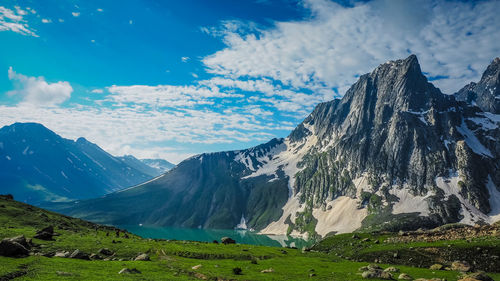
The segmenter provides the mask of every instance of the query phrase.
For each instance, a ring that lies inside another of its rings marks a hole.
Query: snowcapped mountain
[[[476,94],[474,99],[457,100],[454,95],[446,95],[429,83],[422,73],[416,55],[403,60],[391,61],[381,65],[370,73],[362,76],[347,92],[343,98],[320,104],[286,139],[274,139],[267,143],[245,150],[202,154],[186,160],[153,181],[97,199],[83,201],[58,209],[63,212],[99,222],[121,224],[150,224],[168,226],[215,228],[251,228],[267,234],[320,235],[353,231],[357,229],[416,229],[420,227],[430,227],[453,222],[474,223],[478,221],[492,222],[500,219],[500,171],[498,166],[500,153],[500,115],[489,107],[480,102],[482,94],[497,88],[498,80],[487,78],[486,86],[468,87]],[[499,62],[496,58],[483,77],[482,81],[492,73],[498,73]]]
[[[0,193],[4,194],[9,193],[13,194],[17,200],[25,201],[35,205],[43,202],[65,201],[96,197],[150,180],[156,175],[156,171],[134,158],[128,158],[129,162],[135,159],[136,165],[131,165],[121,159],[113,156],[103,150],[96,145],[81,137],[75,141],[62,138],[42,125],[35,123],[16,123],[0,129]]]
[[[140,159],[140,161],[149,166],[163,173],[175,167],[175,164],[173,164],[163,159]]]

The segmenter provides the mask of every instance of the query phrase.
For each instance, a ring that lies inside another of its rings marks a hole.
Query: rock
[[[405,280],[412,280],[413,278],[409,275],[405,273],[401,273],[398,278],[398,279]]]
[[[401,270],[397,269],[399,268],[393,267],[392,266],[387,268],[383,271],[388,272],[398,272]]]
[[[21,244],[12,240],[8,238],[4,239],[0,242],[0,256],[13,257],[25,257],[29,255],[29,250]],[[16,238],[18,237],[13,237]]]
[[[229,237],[223,237],[222,239],[221,237],[221,242],[226,245],[229,244],[235,244],[236,242],[236,241]]]
[[[194,270],[196,270],[202,267],[202,265],[200,264],[196,265],[191,268]]]
[[[388,272],[383,271],[379,269],[372,269],[374,270],[369,270],[362,273],[362,277],[366,279],[370,279],[374,278],[381,279],[389,280],[392,279],[392,274]]]
[[[65,258],[69,257],[71,253],[67,251],[59,251],[61,252],[56,252],[54,255],[54,257],[58,257]]]
[[[232,269],[233,274],[237,275],[241,275],[242,273],[242,269],[238,267],[236,267]]]
[[[310,272],[309,277],[313,277],[317,275],[315,273],[311,273]]]
[[[209,279],[208,278],[206,275],[202,274],[197,272],[197,273],[194,274],[194,277],[198,279],[205,280]]]
[[[34,238],[48,241],[53,240],[54,233],[54,229],[53,226],[49,226],[45,228],[44,228],[41,230],[37,231],[36,236],[35,234]]]
[[[440,264],[434,264],[430,266],[429,269],[432,270],[442,270],[444,266]]]
[[[364,242],[368,242],[372,240],[369,238],[365,238],[360,241]]]
[[[283,254],[288,254],[288,252],[284,250],[279,251]]]
[[[274,272],[274,269],[272,268],[268,268],[270,269],[265,269],[260,272],[262,273],[270,273]]]
[[[471,270],[471,267],[467,262],[463,261],[454,261],[451,265],[451,269],[455,271],[467,272]]]
[[[118,274],[141,274],[141,272],[135,268],[130,269],[128,268],[122,268],[124,269],[120,270]]]
[[[101,258],[99,255],[92,253],[94,254],[91,254],[89,258],[92,260],[102,260],[102,256]]]
[[[56,274],[60,276],[72,276],[73,274],[68,272],[58,271],[56,271]]]
[[[26,249],[30,250],[32,245],[30,244],[31,240],[27,240],[24,235],[20,235],[12,238],[9,238],[10,241],[18,243],[25,247]]]
[[[90,260],[90,258],[88,254],[82,252],[78,249],[76,249],[69,257],[69,258],[78,259],[86,260]]]
[[[493,281],[493,279],[489,276],[487,275],[483,272],[479,272],[475,273],[472,273],[464,276],[460,279],[457,281]]]
[[[145,254],[140,254],[133,260],[138,261],[150,261],[150,257],[147,254],[143,253]]]
[[[214,245],[215,244],[219,244],[220,243],[216,240],[213,240]]]
[[[379,244],[381,242],[379,240],[375,240],[374,243],[375,244]]]
[[[355,234],[353,234],[351,238],[354,239],[360,239],[359,235]]]
[[[394,259],[395,258],[399,258],[399,254],[397,252],[393,254]]]
[[[103,249],[99,249],[98,252],[98,253],[106,256],[110,256],[114,254],[115,253],[107,248],[101,248]]]

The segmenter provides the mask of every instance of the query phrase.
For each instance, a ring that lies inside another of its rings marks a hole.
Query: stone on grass
[[[412,280],[413,278],[409,275],[405,273],[401,273],[398,278],[398,279],[403,280]]]
[[[432,270],[442,270],[444,266],[440,264],[434,264],[430,266],[429,269]]]
[[[270,273],[274,272],[274,269],[272,268],[268,268],[270,269],[265,269],[260,272],[262,273]]]
[[[242,273],[242,269],[238,267],[236,267],[232,269],[233,274],[237,275],[241,275]]]
[[[451,266],[451,269],[455,271],[467,272],[471,270],[471,267],[467,262],[463,261],[454,261]]]
[[[65,258],[69,257],[71,253],[67,251],[58,251],[60,252],[56,252],[54,255],[54,257],[58,257]]]
[[[29,255],[29,250],[21,244],[17,242],[13,241],[12,241],[8,238],[4,239],[0,242],[0,256],[13,257],[25,257]]]
[[[140,254],[133,260],[138,261],[150,261],[150,257],[147,254],[143,253],[144,254]]]
[[[401,271],[397,268],[392,266],[387,268],[383,271],[388,272],[397,272]]]
[[[110,256],[114,254],[113,251],[112,251],[107,248],[102,248],[98,250],[98,253],[106,256]]]
[[[236,242],[236,241],[229,237],[225,237],[221,238],[221,241],[222,243],[227,245],[228,244],[235,244]]]
[[[458,280],[461,281],[493,281],[493,279],[489,276],[487,275],[483,272],[475,272],[477,273],[473,273],[465,275],[460,279]]]
[[[196,265],[191,268],[194,270],[196,270],[202,267],[202,265],[200,264]]]
[[[54,233],[54,229],[53,226],[49,226],[47,227],[46,227],[41,230],[37,231],[36,235],[33,237],[37,239],[45,240],[50,241],[48,240],[53,240]]]
[[[124,269],[120,270],[118,274],[141,274],[141,272],[135,268],[130,269],[128,268],[122,268]]]
[[[69,258],[78,259],[86,260],[90,260],[89,255],[83,252],[78,249],[76,249],[69,257]]]
[[[60,276],[72,276],[73,274],[68,272],[58,271],[56,271],[56,274]]]

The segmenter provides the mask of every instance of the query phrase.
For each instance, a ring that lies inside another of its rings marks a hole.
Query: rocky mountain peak
[[[492,61],[483,74],[480,81],[477,83],[473,82],[467,85],[455,94],[456,99],[459,100],[464,101],[474,106],[478,106],[481,110],[498,114],[500,114],[500,58],[497,57]]]

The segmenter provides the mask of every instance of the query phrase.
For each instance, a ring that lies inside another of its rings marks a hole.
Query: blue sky
[[[246,148],[266,141],[274,137],[285,137],[318,103],[340,97],[359,76],[385,61],[417,54],[425,73],[444,93],[452,93],[471,81],[477,80],[489,62],[500,53],[500,23],[495,11],[500,10],[500,1],[461,2],[447,1],[407,1],[333,2],[326,0],[282,1],[73,1],[4,1],[0,5],[0,126],[17,122],[39,122],[67,138],[86,137],[115,155],[132,154],[138,157],[158,157],[177,162],[191,155],[204,152]]]

